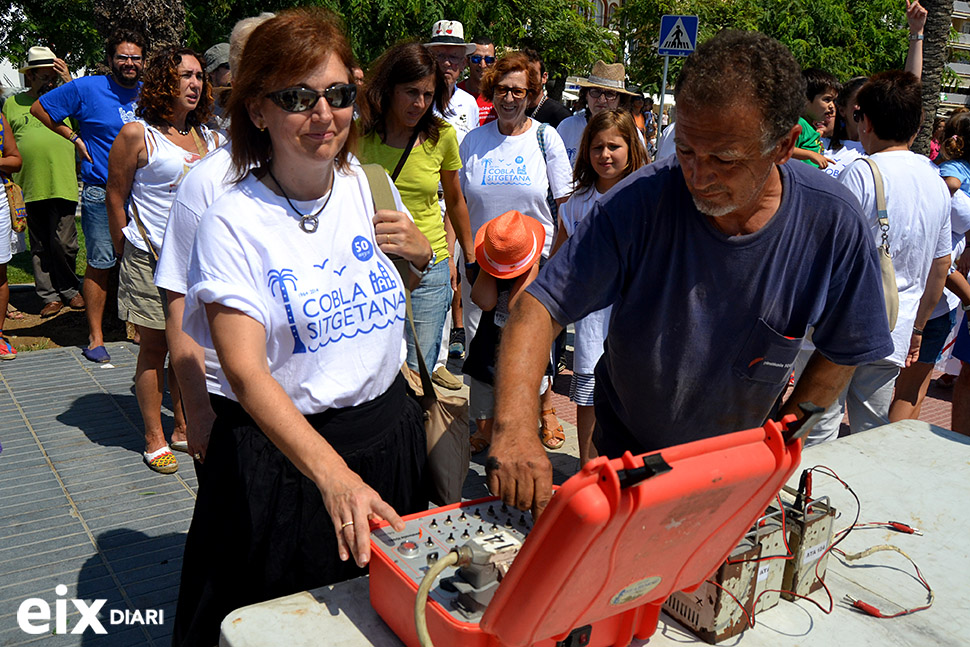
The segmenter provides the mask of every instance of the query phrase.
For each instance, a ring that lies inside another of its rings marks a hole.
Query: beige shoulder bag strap
[[[860,158],[867,163],[873,173],[876,197],[877,219],[882,235],[882,243],[877,247],[881,270],[885,303],[890,331],[894,329],[897,319],[899,306],[898,289],[890,252],[888,240],[889,222],[882,175],[875,161],[868,157]]]
[[[423,393],[421,397],[422,404],[426,409],[436,398],[436,392],[432,383],[429,371],[418,343],[418,338],[414,325],[411,297],[408,281],[411,273],[406,260],[396,256],[390,256],[400,276],[406,299],[406,312],[407,320],[415,346]],[[363,164],[362,168],[368,180],[375,208],[375,212],[382,209],[396,210],[397,206],[390,185],[391,180],[382,166],[378,164]]]

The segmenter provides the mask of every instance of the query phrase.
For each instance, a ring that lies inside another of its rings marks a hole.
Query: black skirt
[[[352,561],[340,562],[333,525],[316,484],[306,477],[272,444],[238,402],[212,395],[212,403],[216,416],[193,516],[185,547],[173,637],[173,646],[203,645],[210,647],[218,642],[220,625],[225,616],[240,607],[358,577],[367,573]],[[428,498],[422,481],[427,448],[420,405],[406,395],[402,376],[383,395],[365,404],[307,416],[307,420],[330,444],[353,470],[401,515],[427,509]]]

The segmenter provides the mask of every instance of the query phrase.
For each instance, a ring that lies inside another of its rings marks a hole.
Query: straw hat
[[[462,22],[446,20],[441,20],[434,23],[432,30],[432,37],[430,42],[424,43],[425,47],[444,46],[464,46],[466,55],[474,53],[477,47],[474,44],[465,42]]]
[[[22,74],[29,70],[49,67],[53,67],[55,56],[52,50],[47,47],[39,46],[35,46],[28,50],[26,65],[19,69],[19,73]]]
[[[577,80],[577,85],[588,88],[598,88],[617,91],[619,93],[633,96],[633,93],[627,91],[625,85],[625,69],[622,63],[606,64],[603,60],[598,60],[593,66],[590,74],[586,80]]]
[[[540,259],[545,239],[545,232],[542,223],[513,209],[490,221],[478,230],[475,241],[475,257],[481,268],[489,274],[497,278],[515,278],[527,272]]]

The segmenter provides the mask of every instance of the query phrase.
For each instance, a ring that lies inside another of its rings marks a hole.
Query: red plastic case
[[[655,631],[662,604],[672,592],[694,589],[717,570],[795,470],[801,457],[801,442],[785,443],[783,426],[770,420],[765,426],[681,445],[638,457],[627,454],[617,460],[595,459],[560,487],[530,534],[478,623],[459,621],[431,599],[426,607],[429,633],[437,646],[490,647],[554,646],[577,629],[591,624],[588,637],[574,636],[573,645],[626,647],[633,638],[648,639]],[[418,586],[375,546],[370,568],[370,598],[373,606],[408,647],[419,647],[413,621],[413,602]],[[408,519],[482,503],[467,502],[412,515]],[[783,422],[794,423],[793,415]]]

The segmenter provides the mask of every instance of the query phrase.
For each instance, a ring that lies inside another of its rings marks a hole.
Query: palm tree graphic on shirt
[[[294,339],[294,354],[302,353],[306,353],[307,349],[299,336],[289,298],[287,287],[287,283],[292,283],[292,288],[296,289],[296,277],[292,270],[285,268],[281,270],[270,270],[268,273],[268,287],[270,287],[272,295],[276,297],[275,288],[279,285],[281,296],[286,312],[291,333]]]

